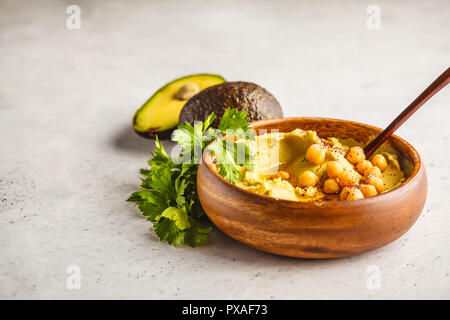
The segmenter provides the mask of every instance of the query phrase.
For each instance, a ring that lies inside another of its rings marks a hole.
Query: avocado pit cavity
[[[199,92],[200,92],[200,88],[196,83],[192,82],[187,82],[179,89],[175,96],[176,99],[181,100],[188,100],[192,97]]]

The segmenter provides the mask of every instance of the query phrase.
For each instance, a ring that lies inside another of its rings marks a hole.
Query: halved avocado
[[[170,82],[158,90],[144,103],[142,107],[137,110],[133,118],[133,128],[136,133],[146,138],[155,138],[157,134],[161,139],[169,138],[173,130],[178,123],[181,110],[190,97],[203,90],[210,87],[227,81],[219,75],[213,74],[195,74],[179,78]]]
[[[234,108],[247,111],[247,120],[250,122],[267,119],[283,117],[283,112],[281,106],[274,96],[268,91],[262,87],[254,83],[238,81],[240,82],[227,82],[210,87],[192,97],[185,105],[182,110],[179,119],[181,125],[187,122],[192,123],[205,120],[210,113],[214,112],[217,116],[211,126],[217,126],[224,113],[227,108]]]

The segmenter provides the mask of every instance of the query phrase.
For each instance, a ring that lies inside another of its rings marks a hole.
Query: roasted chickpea
[[[347,153],[346,158],[349,162],[355,165],[359,162],[363,160],[365,160],[365,156],[364,151],[361,147],[355,146],[353,147],[351,147]]]
[[[283,180],[289,180],[289,178],[290,176],[288,172],[281,170],[279,171],[275,174],[273,176],[274,179],[279,178],[281,178]]]
[[[371,161],[373,165],[377,167],[382,171],[384,171],[387,167],[387,162],[384,156],[380,154],[375,154],[377,155],[374,155]]]
[[[381,193],[384,189],[384,184],[381,178],[371,175],[369,175],[365,180],[366,184],[369,184],[375,187],[378,193]]]
[[[372,163],[368,160],[361,160],[356,166],[357,171],[362,175],[364,175],[365,171],[368,169],[372,168]]]
[[[362,184],[360,187],[360,189],[366,199],[367,198],[372,197],[377,195],[377,191],[375,187],[373,185],[367,184]]]
[[[313,187],[317,185],[319,181],[319,179],[317,176],[317,175],[310,171],[304,171],[298,178],[298,184],[301,188],[308,187]]]
[[[323,191],[326,193],[331,194],[335,194],[339,192],[340,187],[336,179],[330,178],[328,179],[326,179],[323,184]]]
[[[328,163],[327,164],[326,170],[329,178],[337,178],[342,171],[344,170],[343,166],[340,162],[336,161],[332,161]]]
[[[354,188],[352,188],[352,190],[350,190],[347,196],[346,200],[357,200],[364,199],[364,196],[360,189]]]
[[[307,150],[306,157],[310,162],[316,165],[323,163],[325,159],[326,155],[325,149],[319,144],[312,144]]]
[[[372,168],[367,169],[364,173],[364,177],[366,178],[370,175],[381,178],[382,176],[381,170],[378,167],[374,166],[370,167]]]
[[[346,200],[349,193],[353,188],[348,186],[343,188],[340,194],[340,200]]]
[[[235,136],[231,135],[225,135],[223,138],[224,140],[233,141],[235,142],[238,141],[239,138]]]
[[[359,181],[360,178],[359,178],[358,174],[352,171],[348,170],[343,170],[339,176],[338,177],[339,185],[342,187],[348,186],[352,186],[356,185]]]

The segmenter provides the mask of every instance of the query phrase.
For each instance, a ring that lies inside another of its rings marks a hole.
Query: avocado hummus
[[[239,187],[259,194],[281,199],[298,201],[331,200],[355,200],[385,192],[397,187],[406,179],[400,167],[399,158],[399,153],[386,144],[378,150],[379,157],[386,159],[381,171],[377,167],[375,171],[365,172],[361,170],[357,163],[347,156],[349,149],[359,148],[362,144],[355,140],[333,137],[322,140],[315,131],[305,131],[298,128],[290,132],[273,132],[260,135],[253,141],[248,142],[254,156],[254,169],[250,170],[244,167],[241,168],[242,178],[236,183]],[[309,154],[309,148],[314,145],[321,152],[314,162]],[[331,177],[333,171],[329,168],[333,166],[337,167],[342,174]],[[369,159],[363,164],[373,169]],[[348,198],[349,191],[353,198]],[[378,185],[371,181],[379,181]],[[314,181],[310,183],[302,181]],[[347,179],[348,175],[352,179]],[[372,189],[373,193],[369,195]]]

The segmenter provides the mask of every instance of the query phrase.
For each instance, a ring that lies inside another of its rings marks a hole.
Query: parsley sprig
[[[152,154],[152,158],[148,161],[149,169],[141,169],[141,189],[133,193],[127,201],[134,202],[146,218],[153,223],[154,230],[160,239],[176,246],[184,244],[194,247],[203,244],[208,241],[211,228],[204,225],[207,221],[205,213],[201,206],[197,193],[196,178],[198,166],[201,160],[203,151],[207,148],[213,153],[221,176],[234,184],[241,176],[240,166],[244,166],[251,170],[253,160],[246,139],[254,140],[254,133],[246,119],[247,112],[227,108],[216,130],[210,126],[217,117],[214,113],[210,114],[204,122],[197,122],[193,125],[186,123],[177,127],[172,136],[172,141],[177,142],[181,148],[180,154],[173,158],[168,155],[160,141],[156,137],[155,150]]]

